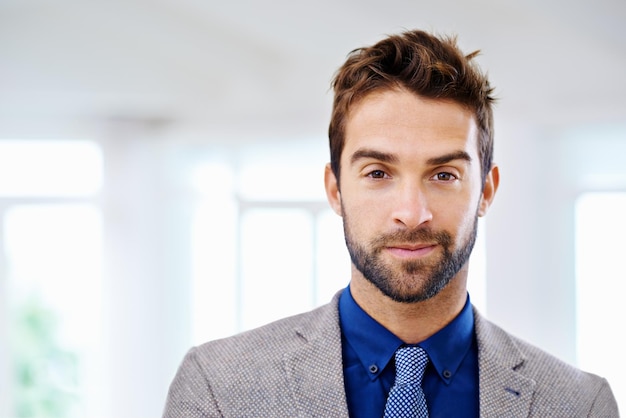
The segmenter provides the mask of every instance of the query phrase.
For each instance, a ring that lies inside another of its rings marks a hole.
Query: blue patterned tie
[[[422,348],[415,346],[409,347],[402,347],[397,350],[395,356],[396,377],[394,385],[391,389],[387,401],[385,409],[384,418],[428,417],[428,411],[424,394],[421,385],[424,372],[429,360],[427,354]]]

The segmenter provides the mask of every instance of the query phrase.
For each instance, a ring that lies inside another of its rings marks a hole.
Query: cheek
[[[375,203],[363,198],[353,199],[344,199],[342,202],[342,215],[350,230],[353,235],[362,237],[386,230],[384,229],[385,221],[388,218],[386,209],[382,203]]]
[[[342,214],[345,220],[346,219],[353,230],[359,230],[367,229],[369,220],[373,221],[379,217],[379,213],[376,212],[376,209],[366,204],[363,204],[359,202],[352,201],[346,204],[345,201],[342,205]]]
[[[457,236],[458,239],[462,239],[462,237],[472,230],[475,222],[477,213],[476,206],[476,202],[472,201],[470,206],[466,203],[456,205],[448,203],[448,204],[436,209],[435,215],[433,221],[435,229],[443,229]]]
[[[381,216],[384,203],[380,196],[369,192],[366,190],[362,190],[354,191],[355,187],[345,188],[342,194],[342,210],[349,218],[376,217]]]

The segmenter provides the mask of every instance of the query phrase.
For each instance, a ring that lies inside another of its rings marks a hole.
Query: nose
[[[393,203],[393,222],[408,229],[415,229],[432,220],[433,216],[429,206],[427,196],[420,186],[412,182],[406,182],[398,187]]]

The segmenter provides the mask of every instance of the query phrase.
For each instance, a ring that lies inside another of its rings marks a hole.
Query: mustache
[[[417,228],[419,229],[405,230],[398,230],[386,234],[380,235],[374,239],[372,243],[375,248],[382,247],[395,243],[412,244],[436,242],[446,248],[453,243],[452,235],[446,231],[442,230],[438,231],[434,231],[430,228]]]

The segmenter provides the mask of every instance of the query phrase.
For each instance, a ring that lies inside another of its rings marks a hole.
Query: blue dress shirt
[[[371,417],[382,418],[387,397],[395,379],[395,369],[393,360],[396,349],[403,344],[401,340],[368,315],[353,299],[348,286],[342,293],[339,303],[340,322],[342,333],[342,348],[345,388],[350,417],[363,418]],[[443,417],[453,417],[458,418],[479,416],[478,368],[477,347],[474,331],[474,316],[468,296],[465,306],[456,318],[445,327],[426,340],[418,344],[427,352],[430,360],[426,370],[422,384],[426,399],[430,418]]]

